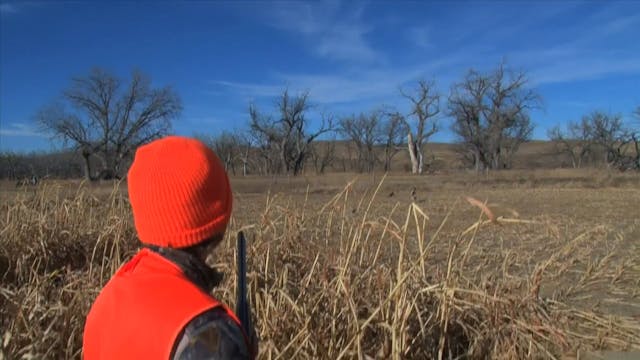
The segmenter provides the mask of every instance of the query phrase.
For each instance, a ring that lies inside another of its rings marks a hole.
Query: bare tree
[[[196,135],[195,137],[199,139],[215,152],[217,156],[221,159],[227,172],[231,172],[235,177],[236,173],[236,163],[237,157],[240,151],[240,140],[235,132],[233,132],[226,130],[224,130],[215,136],[209,135]]]
[[[78,154],[69,151],[55,152],[39,152],[22,153],[4,152],[0,152],[0,179],[19,180],[21,184],[26,180],[26,183],[35,184],[39,179],[54,178],[77,178],[83,176],[82,168],[79,165],[79,158]]]
[[[236,137],[238,141],[238,152],[237,157],[242,165],[242,172],[243,176],[247,176],[253,159],[253,138],[250,134],[243,132],[238,131],[236,134]]]
[[[375,152],[375,146],[381,142],[382,138],[380,116],[380,112],[373,111],[368,114],[362,113],[358,116],[354,115],[344,118],[339,121],[339,125],[338,132],[342,135],[344,139],[348,140],[355,146],[357,153],[357,161],[356,166],[358,171],[363,172],[372,172],[378,159]]]
[[[254,137],[260,146],[262,154],[266,161],[265,165],[278,172],[284,172],[296,175],[302,172],[307,157],[311,150],[311,144],[322,134],[333,131],[333,122],[331,116],[322,116],[320,127],[314,131],[309,131],[309,120],[306,115],[309,109],[308,98],[308,92],[293,97],[289,96],[288,90],[285,90],[277,103],[278,113],[278,118],[261,114],[254,105],[250,105],[250,127]]]
[[[405,117],[408,131],[407,142],[410,157],[412,164],[412,173],[417,174],[422,174],[424,169],[424,164],[423,147],[428,141],[430,137],[438,131],[438,127],[436,118],[440,112],[440,94],[436,91],[434,83],[423,80],[419,80],[417,89],[413,95],[400,89],[401,94],[410,101],[411,106],[409,114]],[[410,123],[415,122],[415,127]]]
[[[382,131],[382,140],[384,144],[384,168],[385,172],[391,170],[392,161],[396,154],[401,150],[404,143],[404,135],[408,133],[407,125],[403,116],[396,112],[392,113],[387,113],[385,117],[387,119],[383,122]]]
[[[548,136],[554,143],[559,153],[567,154],[571,159],[573,168],[580,168],[591,152],[592,147],[589,124],[583,119],[580,123],[576,122],[570,122],[568,123],[566,132],[561,130],[559,126],[554,127],[548,131]]]
[[[15,180],[21,177],[24,177],[26,172],[22,169],[23,165],[22,156],[13,152],[2,152],[0,155],[0,178],[5,178],[11,180]]]
[[[457,135],[461,146],[459,150],[470,154],[471,162],[475,167],[478,172],[487,161],[485,158],[485,129],[487,126],[482,127],[481,121],[483,110],[483,102],[485,95],[488,91],[489,83],[487,79],[471,69],[464,81],[455,85],[452,89],[452,93],[449,98],[448,109],[449,115],[454,118],[454,123],[452,129]]]
[[[634,145],[635,153],[635,168],[640,171],[640,106],[638,106],[634,112],[633,116],[634,115],[637,123],[637,127],[635,127],[635,131],[631,131],[631,137]]]
[[[513,155],[518,149],[520,144],[530,139],[533,129],[529,116],[529,111],[533,108],[540,106],[540,99],[536,92],[527,88],[528,81],[524,72],[515,72],[505,68],[504,64],[500,64],[496,70],[489,74],[482,74],[472,69],[468,73],[463,81],[453,86],[449,99],[448,112],[455,120],[452,129],[462,144],[471,155],[476,170],[487,169],[497,169],[509,167]]]
[[[620,169],[640,168],[640,157],[638,153],[638,135],[630,128],[625,127],[621,114],[614,115],[600,111],[594,111],[582,117],[581,123],[569,122],[567,135],[557,127],[549,130],[549,135],[552,140],[556,141],[561,151],[571,155],[574,167],[579,167],[584,158],[592,154],[597,154],[602,164]],[[632,145],[635,149],[628,149]]]
[[[311,157],[313,162],[316,173],[320,174],[324,174],[327,168],[333,164],[336,158],[336,141],[335,137],[324,141],[318,141],[314,143],[313,148],[311,153]]]
[[[630,130],[624,127],[621,114],[612,115],[601,111],[594,111],[583,118],[583,121],[587,123],[589,127],[589,136],[594,145],[601,151],[603,163],[609,167],[613,166],[622,167],[628,167],[629,158],[625,151],[626,147],[632,140],[632,135]]]
[[[86,179],[94,179],[90,165],[90,160],[93,155],[101,161],[100,178],[119,177],[124,171],[123,166],[132,156],[137,147],[168,133],[171,127],[171,121],[177,117],[183,107],[177,95],[170,87],[152,88],[150,79],[139,72],[134,72],[130,83],[123,87],[120,80],[102,69],[94,69],[86,77],[73,78],[71,87],[63,92],[62,102],[42,109],[36,116],[38,122],[42,129],[67,143],[71,143],[77,151],[81,153],[84,163],[84,171]],[[65,110],[64,103],[71,106],[71,111]]]
[[[277,138],[275,130],[266,132],[264,127],[268,125],[267,121],[263,123],[261,122],[260,127],[250,125],[248,136],[252,143],[255,147],[257,155],[257,159],[255,165],[256,171],[264,175],[282,173],[280,156],[274,143]],[[254,108],[250,107],[249,111],[252,118],[255,116],[257,122],[260,115],[256,112],[252,112]],[[265,128],[270,130],[270,127]]]

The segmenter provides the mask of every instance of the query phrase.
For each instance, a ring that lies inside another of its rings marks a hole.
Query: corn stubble
[[[543,217],[532,219],[495,217],[486,201],[463,197],[452,199],[450,209],[434,223],[428,208],[397,203],[384,214],[379,205],[388,199],[379,195],[380,185],[363,194],[356,191],[353,181],[326,203],[316,204],[308,193],[301,202],[283,194],[267,195],[262,209],[250,214],[242,211],[242,200],[215,259],[228,276],[214,294],[234,307],[234,232],[243,229],[248,235],[250,299],[260,342],[260,359],[346,358],[353,359],[560,358],[593,349],[640,350],[640,319],[610,315],[594,306],[577,306],[584,292],[604,288],[602,301],[615,302],[617,293],[633,291],[637,306],[640,272],[638,247],[626,251],[627,258],[617,259],[622,236],[606,226],[596,225],[568,239],[565,228],[571,226]],[[0,263],[1,359],[80,358],[83,320],[95,296],[114,271],[138,248],[127,198],[115,186],[110,195],[98,198],[82,186],[73,197],[60,196],[56,187],[43,185],[37,191],[18,194],[14,202],[0,204]],[[457,229],[448,225],[460,209],[471,205],[479,207],[478,217],[463,219],[468,225]]]

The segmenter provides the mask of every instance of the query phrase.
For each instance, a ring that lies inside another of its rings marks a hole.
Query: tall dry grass
[[[226,243],[220,246],[213,261],[229,275],[214,295],[234,306],[234,233],[243,228],[249,235],[250,292],[260,343],[260,357],[265,359],[318,358],[337,359],[344,358],[450,358],[556,358],[590,349],[640,349],[640,323],[631,316],[614,316],[579,301],[585,292],[600,291],[606,299],[621,291],[635,300],[640,286],[640,251],[620,247],[626,241],[617,230],[598,224],[568,238],[570,225],[545,218],[525,219],[500,217],[487,220],[482,209],[475,218],[455,219],[466,226],[449,226],[459,207],[470,206],[464,199],[455,200],[439,222],[432,221],[435,216],[413,202],[407,208],[395,203],[387,212],[389,198],[380,195],[379,186],[361,192],[351,182],[328,202],[318,203],[309,192],[301,201],[283,194],[266,195],[261,209],[249,211],[241,203],[231,222]],[[43,186],[35,191],[19,193],[14,201],[0,204],[0,258],[1,358],[78,358],[81,353],[81,337],[85,316],[93,300],[112,273],[138,249],[127,199],[115,186],[108,195],[98,196],[83,186],[72,196],[60,196],[58,188]]]

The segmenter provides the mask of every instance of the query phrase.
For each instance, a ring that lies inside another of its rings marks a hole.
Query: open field
[[[234,234],[242,228],[249,236],[249,260],[251,296],[259,338],[261,358],[418,358],[582,358],[591,351],[640,351],[640,175],[590,170],[501,171],[487,176],[453,171],[430,176],[337,174],[321,177],[232,179],[235,194],[234,213],[227,237],[212,259],[228,276],[215,295],[234,307]],[[0,260],[1,358],[79,358],[84,316],[103,283],[138,248],[124,184],[89,184],[49,181],[34,188],[0,184]],[[470,204],[466,196],[486,204],[489,210]]]

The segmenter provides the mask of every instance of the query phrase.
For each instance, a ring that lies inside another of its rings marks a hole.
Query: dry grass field
[[[227,237],[212,259],[228,276],[215,295],[234,307],[234,242],[236,232],[242,228],[249,237],[250,292],[260,344],[260,358],[269,359],[386,359],[583,358],[604,351],[640,352],[640,176],[592,170],[503,171],[487,175],[451,171],[428,176],[347,174],[292,178],[233,178],[234,213]],[[84,318],[94,297],[113,272],[138,249],[124,183],[88,184],[48,181],[35,188],[6,183],[0,187],[0,359],[43,358],[80,358]]]

